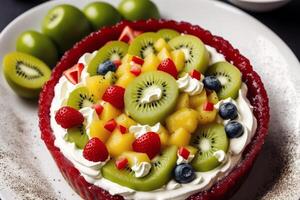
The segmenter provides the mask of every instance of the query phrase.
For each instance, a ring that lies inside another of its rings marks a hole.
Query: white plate
[[[246,56],[250,59],[255,69],[261,76],[268,92],[270,98],[271,114],[270,133],[263,150],[246,182],[232,199],[236,200],[250,200],[259,198],[260,196],[264,199],[288,199],[295,200],[299,198],[300,190],[300,165],[299,161],[300,153],[299,122],[300,67],[299,62],[291,51],[281,39],[259,22],[243,12],[229,5],[211,0],[153,0],[158,4],[164,18],[186,21],[200,25],[210,30],[215,34],[225,37]],[[75,200],[79,198],[66,183],[58,170],[40,138],[36,104],[25,101],[15,96],[1,76],[0,83],[0,106],[1,110],[0,119],[0,195],[4,200],[17,199],[62,199]],[[16,19],[3,30],[0,36],[0,54],[1,60],[6,53],[14,50],[16,37],[21,32],[28,29],[38,29],[42,18],[49,9],[58,4],[65,3],[73,4],[81,8],[89,1],[67,0],[58,0],[45,3],[28,11]],[[116,6],[119,0],[110,0]]]

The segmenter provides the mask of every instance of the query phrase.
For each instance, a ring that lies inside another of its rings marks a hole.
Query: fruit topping
[[[160,63],[160,64],[157,69],[160,71],[163,71],[169,74],[175,78],[176,79],[177,79],[177,75],[178,75],[177,69],[173,61],[169,58],[168,58],[164,60]]]
[[[160,61],[155,54],[152,53],[150,54],[145,58],[144,63],[142,67],[142,72],[155,71],[156,71],[158,66],[159,66],[160,62]]]
[[[65,106],[63,107],[62,107],[56,112],[55,117],[56,122],[64,128],[68,129],[76,126],[82,125],[84,118],[82,114],[77,110],[71,107]]]
[[[172,114],[166,119],[166,123],[168,130],[172,133],[173,133],[180,128],[184,128],[187,132],[192,133],[196,130],[198,123],[197,117],[198,113],[195,110],[187,108],[184,108],[177,111]]]
[[[217,92],[220,91],[220,90],[222,86],[220,81],[219,80],[216,76],[206,76],[203,81],[204,87],[210,90],[213,90]]]
[[[77,64],[70,68],[64,72],[64,76],[73,84],[75,85],[75,84],[79,83],[81,75],[82,69],[83,71],[84,65],[82,63],[78,63],[80,64]]]
[[[123,113],[124,114],[119,115],[116,119],[116,122],[120,125],[124,126],[125,128],[129,129],[131,126],[136,125],[136,122],[128,116],[127,115]]]
[[[119,129],[115,129],[106,143],[108,149],[110,154],[113,158],[116,158],[120,156],[123,152],[128,151],[132,151],[132,144],[135,140],[135,137],[133,133],[130,133],[122,134]]]
[[[84,158],[90,161],[97,162],[101,162],[106,161],[109,156],[109,154],[105,144],[99,139],[97,138],[93,138],[88,141],[88,142],[85,146],[83,150],[83,154]]]
[[[122,63],[122,61],[120,60],[114,60],[113,62],[117,69]]]
[[[109,61],[105,61],[105,62],[100,64],[97,70],[97,74],[101,75],[105,75],[106,73],[110,71],[115,72],[117,68],[113,61],[107,60]]]
[[[96,105],[93,105],[93,107],[98,115],[100,115],[102,113],[103,109],[104,109],[102,105],[98,104],[94,104]]]
[[[132,29],[128,26],[126,26],[123,30],[118,40],[123,42],[128,43],[130,44],[133,40],[135,37]]]
[[[107,122],[106,123],[104,126],[104,128],[110,132],[113,132],[117,125],[116,121],[113,119],[112,119]]]
[[[203,105],[203,110],[206,111],[213,111],[214,109],[214,104],[210,102],[206,101]]]
[[[124,157],[128,159],[128,163],[130,167],[133,167],[134,165],[138,165],[142,163],[143,162],[151,163],[149,162],[151,162],[147,154],[146,153],[142,153],[130,151],[125,151],[127,152],[122,153],[121,157]]]
[[[124,97],[125,89],[122,87],[115,85],[108,87],[107,89],[103,95],[102,99],[107,102],[108,102],[114,106],[115,107],[119,109],[123,109],[124,107]]]
[[[92,94],[95,101],[102,99],[102,97],[107,88],[111,85],[110,80],[109,80],[103,76],[99,75],[95,75],[97,76],[92,76],[87,78],[86,81],[86,87],[88,88],[89,92],[89,94]]]
[[[190,151],[184,147],[182,147],[178,150],[178,154],[184,158],[186,160],[187,160],[190,154]]]
[[[139,76],[141,73],[141,66],[139,65],[132,65],[130,71],[130,72],[136,76]]]
[[[148,132],[137,138],[132,145],[134,151],[138,152],[145,153],[149,156],[150,159],[152,159],[158,154],[159,154],[161,147],[161,143],[160,138],[158,134],[154,132]]]
[[[95,104],[95,99],[93,94],[90,95],[89,91],[87,87],[79,87],[77,88],[71,92],[67,101],[67,105],[78,110],[82,109],[80,108],[88,107],[93,106],[91,105]]]
[[[120,158],[116,160],[115,165],[116,166],[118,170],[122,170],[126,168],[128,164],[128,159],[124,157],[125,158]]]
[[[229,97],[233,98],[234,99],[238,96],[238,92],[241,87],[242,79],[242,75],[240,71],[236,67],[231,64],[227,62],[218,62],[209,67],[206,74],[208,76],[214,76],[220,81],[221,85],[221,89],[217,92],[219,99],[225,99]]]
[[[89,140],[89,138],[87,134],[86,133],[86,127],[81,125],[81,126],[76,127],[67,129],[67,133],[64,138],[66,141],[75,143],[76,147],[80,149],[83,149]]]
[[[103,110],[100,116],[100,119],[106,122],[107,121],[108,121],[115,118],[121,114],[121,111],[119,110],[115,107],[109,103],[107,102],[102,102],[102,105],[104,109]]]
[[[229,138],[237,138],[243,135],[244,132],[244,128],[242,124],[236,121],[232,121],[228,122],[225,126],[225,131],[226,133]]]
[[[192,181],[196,178],[196,175],[194,170],[191,165],[184,163],[183,164],[177,165],[174,170],[174,179],[179,183],[188,183]]]
[[[194,69],[190,72],[190,75],[191,77],[196,79],[199,80],[201,79],[201,73],[198,71]]]
[[[231,119],[231,120],[235,119],[238,115],[237,107],[232,103],[230,102],[226,102],[228,103],[224,103],[220,105],[219,110],[219,115],[224,119]]]
[[[188,132],[185,128],[179,127],[179,128],[174,131],[176,132],[171,133],[169,141],[169,144],[174,145],[178,147],[187,146],[190,142],[191,137],[191,133]]]
[[[125,126],[121,125],[119,125],[119,129],[122,134],[125,134],[127,132],[127,128]]]
[[[144,64],[144,60],[141,58],[137,56],[133,56],[132,58],[132,62],[133,62],[139,65],[143,65]]]
[[[194,135],[191,141],[191,145],[198,148],[199,150],[192,162],[192,165],[195,170],[203,172],[203,171],[207,171],[211,170],[215,168],[221,164],[218,160],[214,155],[215,152],[221,150],[225,152],[226,154],[229,144],[228,139],[224,129],[224,126],[219,124],[213,123],[204,126],[200,126]]]
[[[89,135],[91,138],[95,137],[99,138],[102,142],[106,142],[111,135],[111,132],[109,131],[104,127],[106,122],[102,120],[96,119],[94,119],[91,123],[89,129]]]

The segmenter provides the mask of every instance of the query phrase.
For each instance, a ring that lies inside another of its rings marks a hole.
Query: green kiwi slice
[[[199,150],[196,155],[192,162],[192,164],[193,168],[197,171],[201,171],[202,172],[211,170],[215,168],[221,164],[214,155],[215,151],[222,150],[226,153],[228,149],[229,144],[227,136],[224,129],[224,126],[220,124],[214,123],[213,124],[209,124],[204,126],[199,127],[193,136],[191,141],[191,145],[194,146],[199,149]]]
[[[3,69],[5,78],[7,82],[14,91],[20,96],[26,98],[37,98],[40,92],[42,87],[46,81],[50,78],[51,72],[50,68],[42,61],[30,55],[23,53],[17,52],[13,52],[8,54],[4,57],[3,64]]]
[[[190,35],[182,35],[172,39],[169,41],[169,45],[174,49],[180,49],[184,52],[185,56],[185,66],[184,71],[188,73],[194,69],[195,69],[203,73],[205,72],[208,66],[209,62],[209,54],[204,45],[202,41],[198,38],[194,36]]]
[[[218,62],[209,67],[208,71],[207,71],[206,75],[211,75],[216,76],[219,80],[221,84],[221,89],[217,93],[219,99],[225,99],[229,97],[233,98],[233,99],[237,98],[239,89],[241,88],[242,79],[242,75],[238,68],[237,68],[233,65],[227,62]]]
[[[130,83],[126,89],[125,94],[125,111],[136,121],[141,124],[146,124],[153,125],[158,122],[162,122],[170,113],[175,107],[178,95],[178,87],[176,81],[172,76],[167,73],[160,71],[150,71],[142,74],[136,78]],[[154,90],[160,90],[160,98],[151,102],[147,102],[143,101],[145,96],[152,92]]]
[[[97,70],[99,65],[104,62],[108,60],[114,61],[116,60],[120,60],[127,54],[128,48],[128,44],[124,42],[118,41],[111,41],[106,44],[101,48],[99,50],[95,56],[91,61],[88,66],[87,72],[92,76],[95,75],[97,75]]]
[[[160,37],[165,39],[166,42],[168,42],[175,37],[179,36],[180,35],[177,31],[170,29],[162,29],[157,32],[157,33]]]
[[[117,169],[115,165],[115,161],[113,160],[109,161],[102,169],[102,173],[103,177],[111,181],[138,191],[149,191],[161,188],[164,185],[171,179],[173,169],[176,165],[177,155],[177,146],[170,146],[162,151],[163,152],[152,160],[152,167],[150,172],[147,176],[140,178],[135,177],[134,173],[131,169],[127,167],[126,169],[122,170]]]
[[[77,148],[82,149],[83,149],[89,140],[88,135],[86,133],[85,128],[84,126],[81,126],[77,127],[71,128],[67,130],[67,134],[65,135],[64,139],[69,142],[74,142]]]
[[[93,94],[90,94],[88,88],[84,87],[80,87],[78,88],[77,88],[71,92],[67,101],[67,105],[76,109],[79,110],[82,108],[86,107],[90,107],[92,105],[96,103],[95,99]]]
[[[154,43],[160,38],[158,34],[152,32],[148,32],[140,35],[135,38],[130,45],[128,51],[129,54],[133,55],[138,56],[144,59],[148,55],[153,53],[155,54],[157,53],[154,47]]]

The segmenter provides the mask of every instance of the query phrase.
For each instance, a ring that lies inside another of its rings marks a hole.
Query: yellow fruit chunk
[[[207,100],[212,103],[215,104],[217,104],[219,100],[217,95],[215,91],[213,91],[207,96]]]
[[[130,82],[134,80],[135,76],[136,75],[131,74],[133,73],[127,72],[125,73],[120,77],[119,78],[115,84],[116,85],[120,86],[124,88],[126,88]]]
[[[100,75],[96,75],[98,76],[94,76],[87,78],[86,83],[86,85],[90,93],[94,95],[96,101],[97,101],[102,98],[103,95],[106,90],[110,85],[110,84],[109,80],[104,79],[104,77]]]
[[[157,52],[159,52],[164,48],[168,49],[166,50],[171,50],[171,48],[167,42],[162,38],[159,39],[155,42],[154,47],[155,48]]]
[[[142,153],[130,151],[126,151],[121,154],[121,157],[126,157],[128,161],[129,166],[131,167],[136,164],[143,163],[141,162],[146,162],[150,163],[151,162],[147,154],[146,153]]]
[[[203,106],[201,106],[196,109],[198,113],[198,118],[199,124],[203,125],[213,122],[215,120],[217,112],[215,108],[213,111],[205,111],[203,108]]]
[[[160,139],[162,147],[162,148],[166,147],[169,143],[169,134],[167,130],[162,126],[161,126],[158,132]]]
[[[128,116],[127,115],[123,113],[124,114],[122,114],[116,118],[116,122],[120,125],[125,126],[123,127],[129,128],[131,126],[136,125],[136,122]]]
[[[113,132],[110,138],[107,140],[106,145],[108,150],[110,154],[113,158],[116,158],[126,151],[132,151],[132,144],[135,140],[134,134],[130,133],[123,134],[116,128]]]
[[[191,96],[190,99],[190,107],[194,109],[198,108],[200,106],[205,102],[207,101],[206,91],[203,89],[201,93],[199,95]]]
[[[153,54],[150,54],[144,59],[144,63],[142,67],[142,73],[144,72],[153,71],[157,70],[158,65],[159,67],[160,61],[157,57],[157,56]]]
[[[171,134],[170,139],[170,143],[171,145],[175,145],[179,147],[186,146],[189,144],[191,138],[191,134],[186,130],[184,128],[180,128],[175,131],[175,132]]]
[[[122,64],[121,64],[118,68],[116,72],[116,77],[119,78],[125,74],[126,73],[130,73],[131,65],[128,63],[124,63]]]
[[[102,141],[102,142],[106,142],[111,135],[111,133],[107,130],[104,128],[105,124],[105,122],[101,120],[96,120],[92,122],[90,126],[90,132],[89,134],[91,138],[96,137]]]
[[[129,54],[126,54],[122,59],[122,63],[129,64],[131,61],[133,56]]]
[[[120,115],[121,113],[121,111],[116,108],[109,103],[107,102],[106,101],[103,105],[103,110],[100,116],[100,119],[106,122]]]
[[[185,148],[191,153],[189,154],[195,155],[198,151],[198,149],[192,146],[185,146]]]
[[[174,63],[176,67],[178,72],[182,71],[185,65],[185,55],[183,51],[181,50],[175,50],[171,52],[171,56]]]
[[[186,93],[181,93],[178,98],[176,106],[176,110],[179,110],[183,108],[188,108],[189,106],[189,95]]]
[[[171,58],[171,55],[167,48],[163,48],[158,54],[157,56],[160,61],[162,61],[168,58]]]
[[[190,133],[192,133],[196,130],[198,123],[197,117],[198,113],[195,110],[187,108],[184,108],[177,111],[171,115],[166,119],[166,123],[168,130],[172,133],[176,131],[176,130],[180,128],[184,128],[186,130]]]

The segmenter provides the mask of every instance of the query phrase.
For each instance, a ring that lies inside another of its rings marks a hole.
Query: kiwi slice
[[[228,149],[229,142],[226,134],[223,125],[215,123],[211,124],[209,124],[204,126],[200,126],[195,133],[191,141],[191,145],[198,148],[199,150],[196,155],[192,162],[192,165],[195,170],[203,172],[203,171],[207,171],[211,170],[215,168],[221,164],[214,155],[214,151],[215,152],[219,150],[223,150],[226,153]]]
[[[93,94],[90,94],[88,88],[86,87],[80,87],[78,88],[77,88],[71,92],[67,101],[67,105],[76,109],[79,110],[84,107],[88,107],[96,103],[95,99]]]
[[[169,41],[169,45],[174,49],[178,50],[179,49],[183,51],[185,55],[185,66],[184,71],[188,73],[194,69],[195,69],[202,72],[201,73],[205,72],[208,66],[209,62],[209,54],[204,45],[202,41],[198,38],[194,36],[190,35],[182,35],[172,39]]]
[[[77,127],[71,128],[67,130],[67,134],[65,135],[64,139],[69,142],[74,142],[77,148],[83,149],[89,140],[89,139],[86,133],[85,128],[84,126],[81,126]]]
[[[150,71],[142,74],[136,78],[130,83],[126,89],[125,94],[125,109],[128,114],[135,120],[139,123],[142,124],[154,125],[158,122],[162,122],[170,113],[176,105],[178,94],[178,87],[176,81],[172,76],[167,73],[160,71]],[[153,90],[157,90],[161,92],[160,94],[160,98],[151,102],[147,102],[143,101],[145,96],[152,92]]]
[[[157,53],[154,47],[154,43],[160,38],[158,34],[152,32],[148,32],[140,35],[135,38],[130,45],[128,51],[129,54],[133,55],[138,56],[144,59],[145,58],[150,54],[155,54]]]
[[[219,99],[225,99],[229,97],[233,98],[233,99],[237,98],[239,89],[241,88],[242,79],[242,75],[238,68],[237,68],[233,65],[227,62],[218,62],[209,67],[208,71],[207,71],[206,75],[211,75],[216,76],[219,80],[221,84],[221,89],[217,93]]]
[[[103,177],[111,181],[138,191],[149,191],[161,188],[164,185],[171,179],[173,169],[176,165],[177,155],[177,146],[170,146],[161,152],[162,153],[154,158],[151,162],[152,162],[152,167],[150,172],[147,176],[140,178],[135,177],[134,172],[129,168],[122,170],[117,169],[115,165],[115,161],[113,160],[109,161],[102,169],[102,173]]]
[[[97,69],[100,64],[106,61],[111,60],[111,61],[120,60],[127,54],[128,48],[128,44],[124,42],[118,41],[111,41],[106,44],[101,48],[99,50],[95,56],[91,61],[88,66],[88,70],[87,68],[88,73],[92,76],[97,74]]]
[[[3,64],[3,69],[6,80],[12,89],[20,96],[26,98],[37,98],[40,92],[42,87],[46,81],[50,78],[51,72],[50,68],[42,61],[28,54],[17,52],[13,52],[8,54],[4,57]]]
[[[157,32],[157,33],[160,37],[165,39],[166,43],[167,42],[169,41],[175,37],[179,36],[180,35],[177,31],[170,29],[162,29]]]

